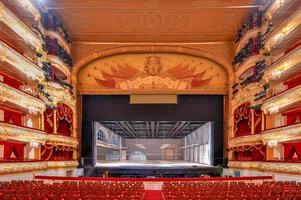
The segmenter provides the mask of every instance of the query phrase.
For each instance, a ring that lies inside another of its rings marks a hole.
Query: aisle
[[[162,195],[161,190],[145,190],[144,200],[163,200],[163,199]]]

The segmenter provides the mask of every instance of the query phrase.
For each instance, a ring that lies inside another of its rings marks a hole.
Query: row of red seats
[[[115,182],[117,181],[111,182],[107,181],[103,182],[83,181],[78,182],[76,181],[65,181],[57,183],[49,184],[44,183],[41,181],[14,181],[10,182],[0,182],[0,199],[19,200],[76,200],[74,199],[91,200],[101,199],[104,200],[141,200],[143,196],[144,192],[144,187],[142,182],[137,182],[133,181],[129,182]]]
[[[162,187],[162,191],[165,200],[188,200],[211,199],[223,200],[240,199],[244,200],[271,199],[279,199],[283,200],[294,199],[301,199],[301,183],[291,182],[276,182],[274,181],[258,183],[246,182],[206,182],[202,181],[188,182],[176,182],[170,181],[172,182],[164,182]]]

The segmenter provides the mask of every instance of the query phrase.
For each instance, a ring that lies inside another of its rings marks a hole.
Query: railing
[[[272,114],[274,113],[278,113],[281,109],[286,108],[300,101],[301,101],[301,85],[299,85],[281,92],[269,97],[270,98],[265,99],[262,106],[262,109],[265,113],[269,114],[268,113]]]
[[[73,160],[69,160],[71,161],[47,161],[27,162],[16,162],[10,163],[8,162],[4,163],[0,163],[0,174],[16,173],[25,172],[42,170],[46,170],[50,168],[59,168],[74,167],[78,166],[78,162]]]
[[[0,2],[0,21],[1,21],[12,30],[27,43],[31,45],[37,52],[42,52],[42,43],[39,37],[34,33],[20,20],[10,11]]]
[[[301,123],[298,123],[298,124],[282,126],[281,127],[277,127],[263,131],[259,134],[250,135],[246,136],[234,137],[229,139],[228,142],[229,147],[235,147],[247,145],[252,145],[261,144],[264,142],[270,142],[268,141],[279,142],[292,141],[301,139]]]
[[[41,81],[45,79],[44,74],[41,68],[31,61],[10,47],[2,41],[0,41],[0,61],[5,62],[11,65],[17,69],[21,72],[26,75],[27,78]]]
[[[0,97],[0,101],[5,102],[9,102],[13,104],[29,110],[30,113],[35,114],[39,113],[43,113],[46,108],[45,105],[44,101],[30,94],[26,93],[23,91],[16,89],[15,88],[1,82],[0,83],[0,91],[1,95]]]
[[[79,143],[77,138],[73,137],[64,136],[56,134],[48,134],[46,140],[47,140],[47,144],[51,143],[49,144],[62,145],[67,146],[76,147]]]
[[[271,161],[267,162],[253,161],[229,161],[228,166],[232,168],[249,169],[257,170],[267,172],[275,172],[284,173],[301,174],[301,165],[300,163],[282,162],[275,162]]]

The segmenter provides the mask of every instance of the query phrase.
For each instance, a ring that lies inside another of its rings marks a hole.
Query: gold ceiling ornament
[[[3,140],[15,140],[25,142],[30,142],[45,143],[47,136],[47,134],[43,131],[35,129],[24,127],[18,126],[11,124],[0,122],[0,128],[1,126],[0,133],[0,139]]]
[[[263,101],[262,107],[261,107],[265,114],[272,114],[277,113],[282,109],[300,101],[301,101],[301,86],[297,86],[281,93],[275,95]]]
[[[45,102],[31,95],[16,89],[5,84],[1,82],[0,83],[0,91],[1,95],[0,100],[2,102],[8,102],[26,109],[28,109],[29,113],[34,115],[43,113],[46,109]]]
[[[228,166],[232,168],[245,169],[250,169],[268,172],[288,173],[295,174],[301,174],[301,165],[298,163],[278,162],[267,162],[249,161],[229,161]]]
[[[42,49],[42,42],[38,36],[33,32],[20,20],[0,2],[0,21],[5,24],[27,43],[31,45],[36,51],[41,53],[44,54],[44,52]]]
[[[282,24],[275,30],[273,31],[271,35],[270,34],[266,40],[265,47],[268,52],[275,48],[276,47],[282,42],[285,40],[288,35],[298,27],[301,23],[301,8],[300,8]]]
[[[77,167],[79,162],[71,160],[73,161],[48,161],[26,162],[22,162],[4,163],[0,163],[0,174],[18,173],[23,172],[35,171],[44,170],[51,168],[62,168]]]
[[[40,67],[31,61],[26,58],[22,55],[4,43],[5,42],[0,41],[0,60],[9,64],[16,68],[16,69],[24,74],[27,78],[40,81],[45,80],[44,73]]]
[[[77,147],[77,146],[79,143],[77,139],[78,138],[68,137],[64,136],[55,134],[48,134],[46,140],[47,140],[47,144],[60,145],[66,146]]]
[[[276,80],[278,79],[289,71],[295,68],[298,68],[297,64],[301,63],[301,47],[298,47],[298,48],[294,50],[278,60],[269,67],[266,71],[264,77],[269,80]]]
[[[263,143],[261,144],[266,144],[270,142],[278,142],[276,143],[284,142],[293,141],[301,139],[301,124],[297,124],[293,125],[277,128],[272,129],[261,132],[263,133],[237,137],[230,138],[228,143],[229,147],[235,147],[247,145],[253,145]]]

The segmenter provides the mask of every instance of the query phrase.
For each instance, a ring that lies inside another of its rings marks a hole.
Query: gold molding
[[[301,85],[296,87],[295,87],[271,97],[265,100],[264,101],[262,105],[262,110],[263,110],[265,114],[272,114],[277,113],[282,109],[286,108],[296,103],[301,101]]]
[[[24,92],[21,91],[7,85],[1,82],[0,83],[0,91],[1,95],[0,98],[0,102],[8,102],[23,108],[28,109],[29,113],[34,114],[40,114],[44,112],[46,108],[44,101]]]
[[[262,133],[258,134],[230,138],[228,141],[228,146],[231,147],[235,147],[247,145],[264,144],[268,143],[270,141],[279,142],[292,141],[301,139],[301,124],[297,124],[293,125],[276,128],[269,130],[263,131]]]
[[[43,52],[42,47],[42,43],[39,37],[33,32],[20,20],[7,8],[0,2],[0,21],[1,21],[5,24],[18,35],[26,42],[32,46],[36,51],[41,53]]]
[[[64,61],[62,61],[59,57],[52,55],[47,55],[47,60],[48,62],[53,64],[54,65],[59,69],[66,75],[69,80],[70,78],[70,74],[71,76],[70,69],[67,65],[66,65]]]
[[[77,146],[79,143],[77,139],[77,138],[63,136],[61,135],[52,134],[48,134],[46,140],[46,142],[51,144],[58,145],[62,145],[66,146],[77,147]]]
[[[301,163],[297,163],[277,162],[266,162],[248,161],[229,161],[228,166],[232,168],[247,169],[260,170],[258,171],[271,172],[286,173],[295,174],[301,174]]]
[[[26,58],[22,55],[4,43],[5,42],[0,41],[0,60],[1,62],[5,62],[9,64],[24,74],[27,78],[40,81],[45,80],[44,74],[41,68],[37,65],[31,61]]]
[[[78,165],[78,161],[38,161],[36,162],[24,162],[4,163],[0,163],[0,174],[4,174],[19,173],[24,172],[35,171],[46,170],[50,168],[58,168],[77,167]]]

